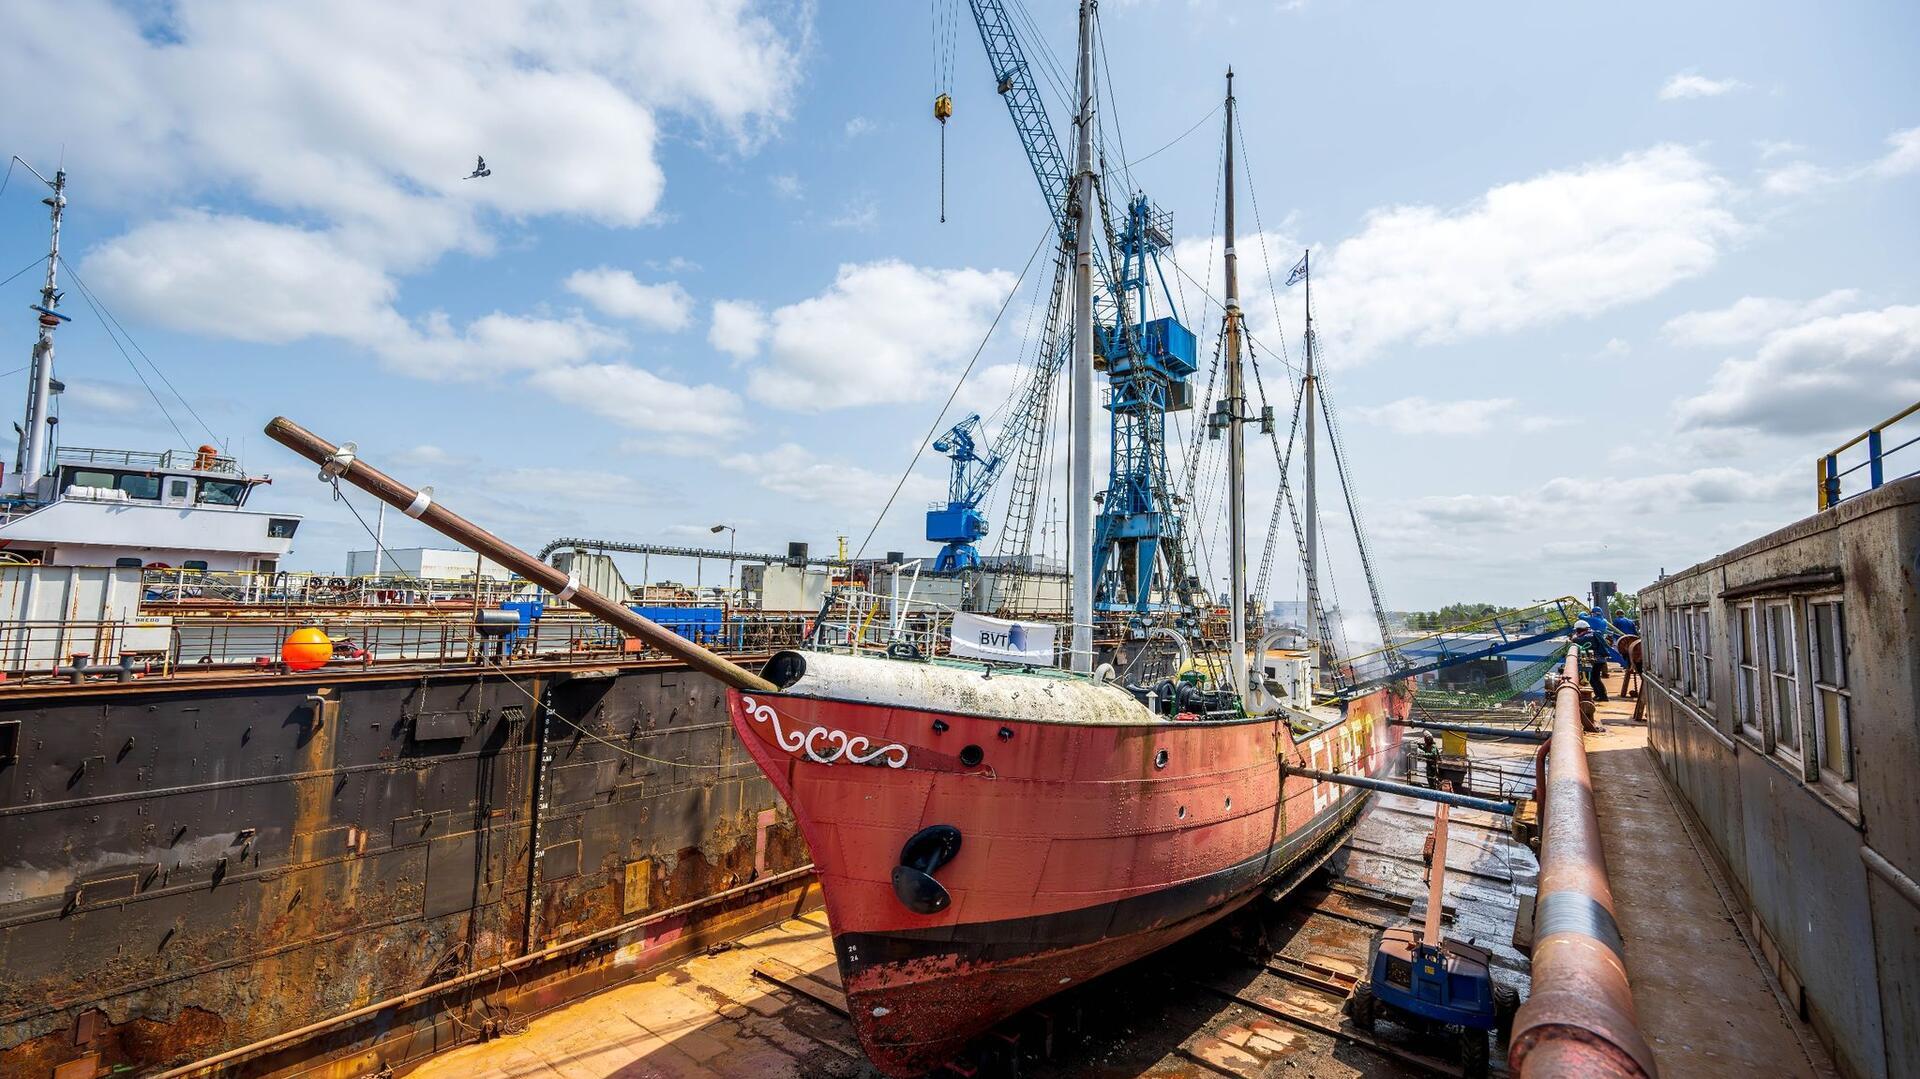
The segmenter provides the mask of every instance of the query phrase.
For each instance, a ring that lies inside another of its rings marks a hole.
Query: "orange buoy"
[[[333,643],[323,630],[317,627],[302,627],[291,632],[282,644],[281,659],[291,671],[309,671],[323,666],[331,660],[334,652]]]

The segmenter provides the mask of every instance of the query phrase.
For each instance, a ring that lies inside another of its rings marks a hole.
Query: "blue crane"
[[[1117,235],[1107,214],[1106,245],[1095,245],[1096,272],[1101,285],[1095,297],[1096,356],[1108,373],[1112,447],[1109,483],[1095,525],[1095,599],[1100,609],[1147,615],[1152,609],[1156,565],[1168,567],[1162,585],[1181,590],[1189,580],[1180,519],[1172,509],[1165,452],[1165,414],[1192,406],[1187,378],[1194,370],[1194,337],[1176,318],[1164,317],[1140,324],[1149,315],[1149,276],[1158,277],[1159,254],[1170,242],[1167,217],[1140,194],[1129,200],[1126,225]],[[1001,545],[1019,552],[1031,535],[1045,421],[1055,380],[1072,349],[1061,315],[1074,248],[1073,215],[1069,213],[1071,170],[1054,132],[1035,79],[1002,0],[968,0],[1000,95],[1004,100],[1059,235],[1053,287],[1036,366],[976,479],[982,497],[1005,461],[1016,462]],[[942,531],[958,535],[962,529],[942,511]],[[934,514],[930,512],[928,538],[933,541]]]
[[[970,414],[931,444],[934,450],[951,458],[951,469],[947,505],[929,508],[926,519],[926,539],[944,544],[936,559],[933,572],[942,573],[977,568],[982,562],[974,543],[988,533],[988,522],[981,506],[1005,458],[991,451],[984,458],[979,454],[977,438],[981,421],[978,414]]]

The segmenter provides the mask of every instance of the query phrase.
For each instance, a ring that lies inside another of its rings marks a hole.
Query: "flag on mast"
[[[1308,256],[1303,253],[1302,259],[1293,267],[1284,285],[1289,287],[1307,278],[1308,274]]]

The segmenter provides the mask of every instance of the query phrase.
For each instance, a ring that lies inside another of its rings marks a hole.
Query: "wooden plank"
[[[1464,1075],[1460,1068],[1439,1059],[1410,1051],[1367,1035],[1343,1020],[1337,1023],[1293,1008],[1280,999],[1264,995],[1246,994],[1229,987],[1195,981],[1198,987],[1265,1014],[1302,1027],[1345,1040],[1434,1074],[1458,1078]]]
[[[844,993],[794,966],[779,959],[769,958],[756,963],[752,970],[754,975],[813,1000],[842,1016],[849,1015],[847,999]]]

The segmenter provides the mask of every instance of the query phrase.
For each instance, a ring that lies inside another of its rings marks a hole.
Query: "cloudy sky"
[[[742,549],[865,538],[970,359],[981,355],[946,422],[1000,405],[1032,343],[1045,211],[963,6],[949,65],[934,24],[953,1],[782,3],[254,3],[0,0],[11,46],[0,72],[0,151],[72,176],[64,247],[73,269],[58,348],[66,444],[158,448],[217,439],[276,480],[259,502],[308,515],[291,564],[334,571],[366,534],[260,426],[282,412],[364,453],[531,547],[561,535],[707,543],[711,524],[736,525]],[[1240,74],[1243,295],[1269,357],[1265,377],[1284,417],[1285,362],[1299,358],[1299,292],[1267,288],[1310,245],[1328,381],[1386,602],[1398,608],[1556,596],[1602,577],[1632,588],[1809,512],[1813,456],[1920,395],[1920,124],[1920,9],[1907,2],[1473,5],[1110,1],[1103,10],[1106,151],[1175,218],[1179,309],[1206,342],[1215,332],[1221,73]],[[45,252],[44,192],[16,169],[0,201],[0,276]],[[922,550],[920,512],[944,488],[943,462],[928,455],[907,479],[869,548]],[[1363,600],[1343,505],[1330,490],[1324,509],[1337,586]],[[1071,54],[1072,4],[1025,2],[1055,61]],[[9,281],[17,361],[28,359],[35,271]],[[939,141],[930,98],[950,87],[945,225],[938,222]],[[1260,451],[1251,513],[1263,533],[1276,475]],[[1285,537],[1273,598],[1298,595]],[[0,378],[0,407],[20,411],[24,374]],[[117,345],[86,293],[128,333]],[[494,175],[466,181],[478,153]]]

